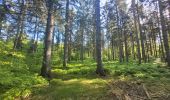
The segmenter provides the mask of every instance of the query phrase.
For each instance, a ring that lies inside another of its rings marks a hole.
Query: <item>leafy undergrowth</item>
[[[118,82],[117,84],[126,83],[131,85],[131,83],[137,82],[137,84],[144,85],[149,96],[149,97],[154,99],[155,100],[166,100],[166,99],[170,93],[170,81],[169,76],[170,78],[170,70],[164,67],[163,67],[162,63],[158,62],[149,63],[138,65],[135,63],[124,64],[120,64],[117,62],[105,62],[104,64],[105,69],[107,73],[107,76],[102,78],[95,74],[95,69],[96,64],[92,61],[91,60],[87,60],[83,62],[85,63],[77,62],[70,62],[70,63],[67,69],[63,69],[62,67],[58,66],[54,66],[53,69],[53,78],[48,86],[36,88],[32,96],[33,99],[37,100],[56,100],[54,99],[61,100],[111,100],[115,98],[112,93],[115,93],[115,89],[116,89],[117,95],[120,92],[118,88],[112,88],[109,86],[113,84],[113,83]],[[121,91],[125,91],[126,87],[122,87]],[[132,91],[138,89],[128,88]],[[125,100],[123,99],[117,98],[119,99],[117,100]],[[135,86],[134,85],[133,83],[131,87]],[[146,99],[143,96],[143,100]],[[140,99],[142,100],[142,96]],[[136,88],[138,88],[137,85]]]
[[[14,52],[10,49],[12,44],[8,43],[9,44],[4,44],[0,42],[0,86],[0,99],[12,100],[15,99],[21,99],[44,100],[112,100],[116,97],[112,95],[121,93],[124,94],[124,92],[136,90],[131,87],[131,83],[135,83],[144,85],[150,97],[154,100],[167,100],[170,94],[170,70],[166,68],[164,64],[158,59],[149,63],[139,65],[134,62],[124,63],[120,64],[119,62],[115,61],[108,62],[104,62],[104,66],[107,76],[103,78],[95,74],[96,64],[94,60],[87,59],[83,61],[85,62],[75,61],[69,62],[68,66],[65,70],[61,66],[61,62],[60,55],[61,57],[61,52],[53,56],[52,66],[52,80],[48,81],[40,76],[37,74],[39,74],[42,61],[42,52],[41,48],[36,54],[31,54],[25,53],[28,51],[20,51]],[[120,86],[117,86],[118,84],[125,84]]]
[[[77,100],[107,100],[112,98],[105,93],[108,91],[106,83],[112,79],[109,77],[105,77],[101,78],[101,77],[95,74],[95,63],[92,62],[92,61],[86,60],[83,65],[81,62],[71,62],[66,70],[61,67],[56,67],[58,66],[53,67],[53,69],[52,73],[53,79],[50,81],[48,86],[35,88],[35,89],[31,98],[35,100]]]
[[[31,60],[27,58],[26,53],[15,51],[15,52],[11,49],[12,45],[11,43],[6,43],[0,42],[0,99],[3,100],[12,100],[18,98],[27,98],[31,93],[34,86],[41,85],[45,85],[49,83],[45,80],[45,79],[38,75],[38,73],[31,71],[31,67],[32,68],[37,66],[32,66],[28,65],[27,59],[28,60],[32,61]]]

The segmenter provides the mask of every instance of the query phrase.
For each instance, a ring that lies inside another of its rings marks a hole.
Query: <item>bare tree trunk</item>
[[[153,56],[152,44],[151,37],[150,35],[149,37],[149,46],[150,50],[149,48],[150,52],[150,55]]]
[[[158,25],[158,29],[159,33],[158,31],[159,37],[159,38],[161,45],[160,43],[161,49],[162,59],[166,60],[165,59],[165,56],[163,44],[162,40],[162,36],[160,27],[160,23],[158,15],[158,12],[156,15]],[[159,7],[157,10],[159,11]]]
[[[112,55],[112,59],[115,60],[115,49],[114,44],[113,37],[112,35],[111,44],[111,49]]]
[[[125,27],[123,33],[124,33],[124,37],[125,49],[126,62],[130,62],[129,61],[128,49],[127,36],[126,32]]]
[[[136,13],[135,9],[136,10],[135,4],[135,0],[132,0],[132,5],[133,11],[134,23],[135,27],[136,39],[137,45],[138,57],[138,61],[139,59],[138,63],[141,64],[141,57],[140,46],[138,33],[137,26],[137,19],[135,11]]]
[[[53,6],[53,2],[52,0],[48,0],[48,4],[49,2],[48,7],[49,7],[48,10],[48,15],[46,29],[45,35],[45,39],[44,44],[45,42],[44,52],[42,65],[41,72],[41,76],[49,78],[51,77],[51,56],[52,38],[54,26],[54,21],[53,8],[54,10]]]
[[[136,58],[135,56],[134,43],[134,38],[132,33],[130,34],[131,36],[131,42],[132,50],[131,48],[132,52],[133,60],[137,59]]]
[[[80,26],[81,38],[81,42],[80,55],[80,59],[83,63],[84,57],[84,35],[83,22],[83,18],[80,22]]]
[[[70,24],[69,22],[69,26],[68,39],[68,62],[71,61],[72,48],[72,36],[71,38],[72,30],[70,28]]]
[[[119,42],[119,62],[122,63],[123,61],[123,55],[122,42],[121,38],[122,30],[120,33],[120,24],[119,26],[120,23],[118,11],[118,7],[116,3],[116,12],[117,22],[116,20],[117,24],[117,32],[119,40],[118,44]]]
[[[63,63],[63,67],[66,68],[67,67],[68,55],[68,42],[69,28],[69,24],[68,26],[69,22],[69,0],[67,0],[66,5],[66,15],[65,16],[66,20],[65,18],[66,23],[65,28],[64,41],[64,52]]]
[[[162,8],[163,5],[161,0],[158,0],[159,8],[160,17],[161,21],[162,30],[163,38],[164,45],[166,54],[166,60],[168,64],[169,68],[170,66],[170,57],[169,48],[168,39],[168,35],[166,31],[165,21],[163,13],[163,6]]]
[[[2,32],[2,26],[5,15],[6,12],[0,11],[0,38],[1,40]],[[1,2],[3,6],[4,10],[6,6],[5,2],[6,4],[6,1],[4,0],[1,1]]]
[[[53,30],[52,43],[52,50],[54,53],[55,49],[55,32],[56,28],[54,26]]]
[[[36,38],[38,26],[37,16],[36,19],[34,30],[34,33],[33,38],[30,42],[30,47],[29,52],[34,53],[36,50],[36,44],[37,46],[36,41],[37,43]]]
[[[137,19],[139,27],[140,35],[141,44],[142,50],[142,58],[145,63],[146,63],[146,57],[145,53],[144,40],[142,39],[144,39],[141,25],[140,20],[138,8],[138,4],[137,6],[137,14],[138,18]]]
[[[95,31],[95,25],[97,24],[94,24],[93,31],[93,38],[92,43],[93,41],[93,52],[92,50],[93,55],[93,59],[96,60],[96,43],[95,38],[96,40]]]
[[[4,19],[0,18],[0,36],[1,38],[2,30],[2,20]]]
[[[21,0],[18,2],[21,2],[21,6],[20,11],[21,15],[18,15],[17,29],[17,33],[15,38],[14,43],[13,49],[20,49],[21,45],[21,41],[22,33],[20,33],[24,30],[22,29],[21,31],[21,28],[23,24],[24,10],[24,1],[22,0],[22,3]]]
[[[96,23],[96,54],[97,66],[96,73],[102,76],[105,76],[105,73],[103,67],[102,61],[101,46],[102,45],[101,42],[101,30],[100,26],[101,28],[100,24],[101,26],[100,17],[100,0],[95,0],[95,13],[96,21],[95,19]]]

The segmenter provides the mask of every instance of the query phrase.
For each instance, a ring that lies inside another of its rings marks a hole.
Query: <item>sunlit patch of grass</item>
[[[0,65],[3,66],[8,66],[12,64],[11,62],[7,61],[0,61]]]
[[[144,73],[140,72],[133,75],[136,77],[144,77],[146,75]]]
[[[36,97],[33,96],[34,99],[37,99],[37,96],[40,99],[40,96],[38,96],[39,93],[40,93],[45,95],[41,95],[42,96],[41,99],[45,100],[46,99],[49,97],[51,97],[51,99],[49,100],[58,99],[65,100],[69,99],[73,100],[76,99],[80,99],[82,97],[83,100],[88,98],[91,97],[90,99],[99,98],[102,96],[105,96],[106,88],[105,90],[106,85],[106,81],[101,79],[95,78],[97,79],[90,79],[80,78],[76,78],[74,79],[66,80],[54,79],[50,81],[50,85],[44,89],[41,89],[39,92]],[[47,93],[49,94],[46,94]]]
[[[69,67],[79,67],[83,66],[83,64],[79,64],[81,63],[77,64],[68,64]]]
[[[26,56],[22,54],[24,53],[18,52],[14,52],[12,55],[17,58],[19,58],[24,59],[25,57]]]

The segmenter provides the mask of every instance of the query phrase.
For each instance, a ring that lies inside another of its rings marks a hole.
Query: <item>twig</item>
[[[151,100],[151,98],[144,84],[142,85],[145,92],[149,100],[150,99]]]

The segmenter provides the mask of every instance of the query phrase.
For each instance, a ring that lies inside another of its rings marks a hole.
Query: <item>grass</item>
[[[170,94],[170,70],[165,67],[164,63],[161,63],[159,59],[156,59],[149,63],[144,63],[139,65],[135,62],[123,63],[121,64],[117,61],[112,61],[104,62],[104,67],[107,73],[107,77],[101,77],[95,74],[96,64],[94,60],[88,59],[84,60],[84,62],[78,61],[73,61],[69,62],[67,69],[64,70],[61,64],[61,56],[60,52],[54,53],[53,57],[52,66],[52,73],[53,79],[49,81],[39,76],[42,60],[42,50],[34,54],[29,54],[24,51],[20,51],[14,52],[10,49],[12,46],[11,42],[6,44],[6,45],[2,42],[0,42],[0,84],[0,99],[5,100],[23,99],[42,100],[101,100],[111,100],[113,99],[109,92],[110,90],[108,83],[120,80],[129,82],[130,81],[139,81],[145,84],[149,92],[154,93],[154,95],[158,95],[162,94],[163,95],[166,93]],[[155,93],[153,92],[158,91]]]
[[[109,98],[111,98],[107,96],[107,85],[106,83],[112,79],[110,77],[106,78],[102,78],[99,76],[95,74],[95,65],[93,62],[85,61],[84,64],[81,64],[81,62],[70,62],[69,66],[68,66],[67,70],[65,70],[61,67],[60,66],[58,67],[54,66],[52,71],[53,75],[53,79],[49,82],[49,85],[41,88],[42,87],[38,87],[34,92],[32,98],[36,100],[52,100],[56,99],[63,100],[92,100],[101,99],[105,100]],[[87,63],[85,62],[89,62]]]
[[[95,74],[95,63],[92,61],[86,60],[83,64],[80,62],[70,62],[69,66],[68,66],[67,70],[63,70],[62,67],[58,66],[59,67],[55,66],[53,68],[53,78],[50,82],[49,86],[44,87],[40,88],[33,93],[33,99],[46,100],[44,99],[52,100],[56,99],[63,100],[99,100],[111,100],[112,98],[109,94],[108,92],[109,88],[107,85],[109,82],[114,81],[122,80],[125,81],[139,81],[147,85],[149,91],[153,91],[155,90],[159,91],[164,88],[170,89],[170,84],[169,86],[170,81],[169,77],[170,73],[170,70],[163,67],[162,68],[159,62],[159,64],[157,63],[153,64],[154,62],[153,63],[149,63],[138,65],[134,63],[126,64],[120,64],[117,62],[104,62],[106,70],[107,70],[107,77],[103,77],[103,78],[100,77]],[[163,85],[160,84],[165,84]]]
[[[43,100],[52,100],[56,99],[63,100],[70,100],[81,99],[85,100],[89,99],[93,99],[95,100],[101,98],[106,98],[105,93],[107,90],[104,88],[106,87],[105,84],[106,81],[105,81],[101,79],[82,79],[78,79],[74,78],[74,79],[67,80],[53,79],[50,83],[50,85],[46,87],[39,90],[39,92],[34,94],[33,99],[38,100],[36,99]]]

